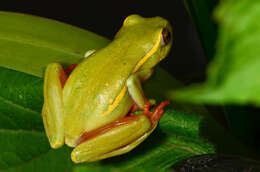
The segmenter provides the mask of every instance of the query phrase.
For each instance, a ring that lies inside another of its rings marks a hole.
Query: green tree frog
[[[160,17],[144,18],[138,15],[130,15],[124,21],[123,25],[109,45],[100,50],[87,52],[87,57],[75,67],[68,77],[60,64],[54,62],[47,65],[44,78],[44,103],[42,111],[43,120],[46,133],[52,148],[60,148],[64,143],[74,148],[71,154],[71,158],[75,163],[95,161],[127,153],[147,138],[156,127],[160,118],[163,113],[163,107],[169,103],[168,101],[162,102],[152,113],[149,110],[150,101],[144,95],[141,84],[151,76],[154,66],[158,64],[161,60],[165,58],[169,51],[172,43],[172,30],[168,21]],[[136,109],[143,110],[143,114],[137,116],[132,113]]]

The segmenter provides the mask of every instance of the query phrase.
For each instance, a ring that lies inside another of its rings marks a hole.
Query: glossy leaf
[[[66,24],[39,17],[23,14],[8,12],[0,12],[0,47],[1,51],[0,58],[0,66],[6,67],[41,77],[45,67],[50,61],[54,61],[62,63],[66,65],[79,62],[86,52],[91,49],[99,49],[108,43],[108,40],[91,32]]]
[[[125,155],[94,163],[79,165],[72,164],[70,157],[71,150],[65,147],[61,149],[55,150],[51,149],[43,130],[40,113],[41,109],[39,105],[42,105],[42,90],[42,81],[40,78],[4,68],[0,68],[0,76],[8,76],[8,82],[5,77],[0,78],[0,83],[7,84],[1,88],[7,88],[1,92],[4,101],[0,101],[0,106],[3,112],[0,117],[0,121],[6,124],[1,126],[0,133],[0,148],[1,155],[0,162],[2,171],[43,171],[49,169],[53,170],[61,168],[66,171],[79,170],[96,170],[105,169],[109,171],[117,171],[139,169],[157,168],[165,169],[169,167],[174,163],[186,157],[206,153],[213,153],[214,149],[212,145],[208,143],[199,137],[199,123],[202,118],[194,116],[190,118],[190,122],[186,119],[186,123],[193,123],[194,129],[192,130],[183,125],[172,125],[182,120],[181,116],[188,119],[190,115],[173,111],[167,111],[161,121],[159,129],[140,146],[135,150]],[[10,102],[11,109],[16,110],[13,114],[5,102]],[[14,94],[20,92],[14,91],[16,89],[23,92],[20,94]],[[16,85],[12,77],[17,79]],[[164,78],[169,82],[172,78]],[[33,114],[25,113],[33,111]],[[24,115],[29,117],[23,119]],[[24,99],[17,99],[22,96]],[[152,83],[157,81],[148,81]],[[190,139],[190,136],[195,137]],[[173,132],[172,135],[168,133]],[[151,95],[151,93],[146,94]]]

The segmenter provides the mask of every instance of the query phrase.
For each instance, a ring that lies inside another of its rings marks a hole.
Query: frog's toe
[[[74,140],[78,140],[77,139],[69,137],[70,136],[66,136],[65,139],[65,144],[70,147],[76,147],[76,141]]]
[[[167,100],[168,101],[164,101],[159,104],[153,112],[150,112],[150,103],[148,102],[145,103],[143,111],[143,115],[147,116],[151,121],[154,125],[158,125],[156,124],[158,123],[160,119],[163,114],[164,110],[164,107],[169,104],[171,103]]]

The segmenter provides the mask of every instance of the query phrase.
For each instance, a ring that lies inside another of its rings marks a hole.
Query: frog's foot
[[[143,113],[142,115],[144,115],[148,117],[151,121],[153,125],[155,125],[160,121],[158,120],[162,117],[164,110],[163,108],[171,102],[167,100],[168,101],[164,101],[159,104],[153,112],[150,112],[150,103],[148,102],[146,102],[144,106]]]
[[[132,116],[134,112],[138,111],[142,111],[143,109],[140,107],[133,101],[133,105],[130,110],[129,112]],[[154,99],[148,99],[148,102],[146,102],[150,104],[148,105],[153,107],[154,105],[155,107],[156,101],[155,99]]]

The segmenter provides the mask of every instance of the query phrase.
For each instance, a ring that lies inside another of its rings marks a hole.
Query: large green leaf
[[[87,51],[91,49],[99,49],[108,43],[108,40],[91,32],[83,30],[79,28],[59,22],[55,22],[44,18],[27,15],[8,12],[0,12],[0,46],[1,52],[0,57],[1,61],[0,66],[2,66],[21,71],[41,77],[45,66],[51,61],[60,62],[64,64],[78,63]]]
[[[200,154],[211,153],[215,151],[212,145],[207,142],[199,136],[199,126],[202,117],[192,115],[176,111],[168,110],[162,119],[156,132],[143,144],[135,150],[126,155],[99,162],[80,165],[73,165],[70,159],[70,151],[72,150],[65,147],[59,150],[51,150],[46,137],[44,133],[40,114],[42,102],[42,79],[31,75],[4,68],[0,68],[0,80],[1,86],[0,97],[2,97],[0,104],[1,113],[0,122],[4,124],[0,126],[0,171],[44,171],[50,169],[54,171],[60,169],[67,171],[72,171],[72,169],[78,171],[93,170],[120,171],[124,170],[126,171],[136,169],[142,170],[150,168],[160,170],[166,169],[176,162],[184,158]],[[146,86],[147,95],[159,95],[158,91],[149,92],[149,88],[152,83],[157,81],[161,83],[160,77],[155,72],[155,78],[149,82],[150,84]],[[165,75],[167,82],[171,84],[176,81],[171,79],[170,75]]]
[[[125,155],[94,163],[87,163],[78,165],[71,163],[70,156],[71,149],[65,146],[57,150],[50,149],[49,145],[44,132],[40,114],[43,102],[42,87],[42,71],[47,63],[57,60],[63,64],[75,63],[81,59],[87,49],[99,48],[105,45],[109,41],[99,36],[70,26],[45,19],[18,14],[2,12],[3,21],[8,22],[8,18],[15,23],[20,23],[19,28],[14,27],[6,30],[0,27],[0,34],[5,32],[12,37],[0,40],[0,42],[5,48],[3,52],[10,52],[0,56],[0,98],[0,171],[68,171],[131,171],[135,170],[144,171],[156,171],[165,170],[173,164],[181,159],[195,155],[215,152],[215,147],[208,141],[212,141],[217,147],[217,152],[224,152],[237,153],[241,154],[245,152],[242,146],[223,130],[219,130],[220,126],[209,117],[205,111],[202,107],[193,107],[186,105],[175,103],[167,93],[172,89],[180,87],[182,85],[159,67],[156,71],[153,78],[144,84],[145,92],[148,97],[152,97],[159,101],[164,100],[167,98],[172,100],[172,110],[167,110],[161,120],[158,129],[142,144],[134,150]],[[34,32],[32,28],[27,26],[33,23],[43,31],[49,29],[45,34]],[[82,46],[81,56],[73,55],[77,49],[75,45]],[[29,46],[30,51],[25,50],[21,54],[14,52],[27,46]],[[44,47],[44,51],[48,56],[36,56],[42,51],[38,48]],[[67,34],[59,35],[66,32],[71,36],[80,34],[74,38],[66,38]],[[71,47],[66,39],[71,39],[73,43]],[[227,141],[233,146],[225,147]],[[7,44],[7,40],[15,44]],[[66,52],[64,57],[60,52]],[[54,39],[56,44],[52,45]],[[58,60],[56,54],[60,55]],[[84,46],[80,45],[85,41]],[[6,58],[10,61],[6,63]],[[37,61],[33,58],[37,57]],[[213,130],[209,130],[210,126]],[[3,28],[8,27],[3,25]]]
[[[257,76],[260,72],[260,60],[259,55],[260,51],[259,47],[260,41],[260,26],[258,20],[260,16],[260,1],[241,0],[239,1],[231,0],[222,1],[215,14],[219,24],[219,39],[217,45],[217,53],[209,68],[208,77],[207,82],[203,85],[194,86],[186,89],[170,93],[178,100],[187,101],[197,103],[206,102],[204,103],[233,104],[253,104],[259,106],[260,104],[260,81]]]

